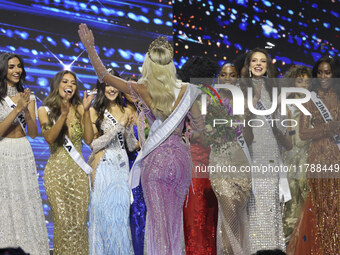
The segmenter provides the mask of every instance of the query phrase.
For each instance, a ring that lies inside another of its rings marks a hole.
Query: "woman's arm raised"
[[[145,87],[140,85],[133,81],[128,82],[122,79],[113,75],[109,74],[107,70],[99,57],[95,48],[94,37],[92,31],[88,28],[86,24],[80,24],[78,32],[80,39],[88,53],[89,58],[93,67],[95,70],[99,80],[104,82],[113,86],[123,93],[130,94],[130,89],[128,83],[130,83],[132,87],[146,103],[149,102],[150,97]]]

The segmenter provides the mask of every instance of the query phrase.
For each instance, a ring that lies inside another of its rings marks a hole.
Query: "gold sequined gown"
[[[249,239],[249,226],[247,212],[247,205],[251,189],[251,175],[246,173],[240,173],[240,166],[249,166],[249,162],[245,154],[237,141],[233,142],[230,142],[217,149],[212,149],[209,160],[209,166],[236,166],[238,172],[234,174],[232,173],[210,173],[210,179],[212,187],[218,200],[218,205],[219,211],[218,216],[217,239],[217,255],[221,254],[230,255],[235,254],[242,255],[246,255],[250,254]]]
[[[307,198],[303,214],[300,218],[293,233],[289,247],[290,254],[313,255],[340,254],[340,243],[339,239],[340,233],[340,182],[338,169],[340,162],[340,150],[334,142],[333,135],[330,131],[329,124],[326,124],[311,99],[305,106],[311,112],[312,117],[302,115],[300,119],[300,135],[302,139],[313,139],[309,149],[307,162],[317,170],[317,163],[324,169],[333,169],[333,171],[322,171],[319,173],[308,171],[307,174],[310,192]],[[328,109],[334,121],[340,121],[340,101],[333,87],[328,91],[318,90],[317,94]],[[310,127],[310,122],[313,127]]]
[[[296,222],[301,209],[307,196],[309,190],[308,189],[307,181],[305,171],[299,171],[295,172],[293,171],[288,173],[288,180],[291,193],[292,199],[288,201],[285,205],[284,215],[283,220],[286,243],[288,243]],[[292,129],[294,129],[295,133],[292,137],[292,144],[293,148],[291,150],[283,152],[283,157],[284,165],[288,166],[293,165],[299,170],[301,165],[302,168],[307,162],[308,151],[311,141],[309,140],[301,140],[299,133],[299,125],[298,125]],[[289,109],[291,113],[291,119],[296,120],[299,124],[300,116],[300,111],[295,105],[291,105]]]
[[[44,179],[45,183],[46,193],[52,209],[54,224],[54,255],[76,255],[87,255],[89,251],[87,220],[87,216],[89,200],[89,180],[86,174],[75,162],[69,155],[63,146],[59,146],[55,143],[50,146],[50,155],[45,170],[45,175]],[[81,153],[81,144],[83,133],[83,129],[79,120],[76,117],[70,129],[71,136],[68,136],[79,153]],[[50,127],[45,128],[49,129]]]

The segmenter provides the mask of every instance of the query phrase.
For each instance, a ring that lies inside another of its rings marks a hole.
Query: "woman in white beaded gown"
[[[253,189],[250,199],[249,206],[249,232],[251,252],[266,249],[284,249],[285,245],[282,222],[281,207],[282,195],[285,199],[289,199],[289,188],[287,189],[288,183],[285,178],[280,178],[280,173],[268,173],[264,174],[258,173],[253,173],[252,183]],[[269,79],[277,77],[277,72],[267,51],[257,48],[247,54],[244,67],[247,71],[241,81],[241,87],[245,95],[247,94],[247,87],[253,87],[253,106],[258,110],[270,109],[272,105],[272,88],[276,86],[275,79]],[[278,166],[282,163],[279,146],[284,145],[288,150],[291,145],[286,142],[286,138],[281,130],[281,126],[271,125],[271,119],[275,119],[274,114],[268,116],[252,114],[247,108],[246,114],[252,119],[262,120],[251,124],[262,127],[252,127],[253,141],[249,149],[253,166],[263,167]]]
[[[35,161],[31,147],[26,137],[25,129],[27,125],[27,134],[32,138],[37,137],[37,130],[35,108],[35,101],[29,90],[23,88],[23,84],[26,74],[24,68],[24,64],[20,56],[12,53],[4,53],[0,55],[0,166],[0,244],[0,248],[11,247],[21,247],[24,251],[33,255],[42,255],[49,254],[47,231],[44,217],[37,176]]]

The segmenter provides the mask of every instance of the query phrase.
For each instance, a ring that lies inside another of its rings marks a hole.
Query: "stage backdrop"
[[[94,33],[100,56],[106,66],[116,69],[124,78],[140,74],[139,68],[142,64],[145,52],[147,52],[149,43],[159,35],[168,36],[172,39],[172,9],[171,2],[146,0],[138,1],[118,1],[94,0],[90,1],[56,0],[34,0],[28,1],[18,0],[12,1],[0,0],[0,51],[14,52],[22,56],[24,60],[27,74],[27,82],[24,84],[34,92],[38,100],[38,107],[49,92],[49,83],[54,75],[59,71],[66,69],[70,69],[78,75],[80,90],[95,88],[96,76],[82,45],[79,40],[77,31],[79,23],[87,23]],[[35,155],[39,179],[40,190],[42,195],[48,230],[50,245],[51,249],[53,246],[53,225],[51,211],[48,203],[43,184],[43,170],[49,155],[48,145],[41,136],[30,140]],[[86,159],[90,152],[89,146],[84,146],[83,153]]]

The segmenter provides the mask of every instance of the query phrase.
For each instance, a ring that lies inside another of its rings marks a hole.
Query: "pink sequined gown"
[[[182,136],[183,129],[186,117],[185,116],[173,133],[147,156],[143,159],[141,171],[141,179],[147,211],[146,233],[147,247],[147,255],[173,255],[182,254],[182,231],[183,227],[182,214],[183,204],[191,182],[191,158],[189,145],[184,142]],[[143,103],[143,110],[148,120],[150,127],[156,119],[150,109]],[[143,100],[138,97],[141,102]]]

